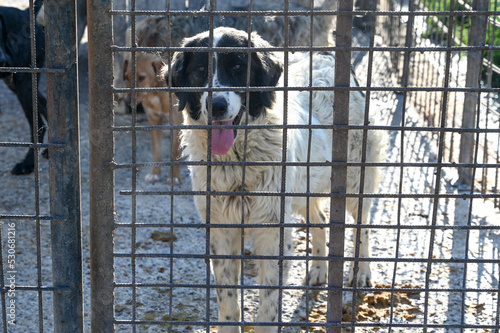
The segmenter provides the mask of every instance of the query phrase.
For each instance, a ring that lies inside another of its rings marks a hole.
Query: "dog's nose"
[[[228,107],[227,102],[225,98],[218,97],[214,97],[212,101],[212,116],[214,119],[218,119],[223,118],[226,112]]]

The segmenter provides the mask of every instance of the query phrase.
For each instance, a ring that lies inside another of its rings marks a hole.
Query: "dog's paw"
[[[224,326],[219,326],[217,332],[220,333],[241,333],[241,331],[240,327]]]
[[[359,267],[356,278],[356,286],[359,287],[372,287],[372,283],[370,266],[369,263],[365,262],[360,262],[358,267]],[[351,266],[349,277],[349,286],[354,286],[354,265]]]
[[[160,180],[160,176],[157,174],[152,173],[148,173],[145,178],[146,183],[151,184],[152,184],[159,181]]]
[[[31,174],[34,170],[34,165],[30,164],[26,164],[25,162],[21,162],[17,164],[16,164],[12,170],[11,169],[11,174],[16,175],[22,175]]]
[[[278,331],[278,327],[272,326],[255,326],[254,328],[254,332],[257,333],[277,333]],[[246,328],[243,332],[247,332]],[[250,329],[249,332],[252,332]]]
[[[306,285],[320,285],[326,282],[328,270],[328,266],[326,261],[312,261],[311,266],[311,267],[305,281]]]
[[[182,183],[182,179],[178,177],[170,177],[170,175],[167,179],[167,184],[174,185],[181,185]]]

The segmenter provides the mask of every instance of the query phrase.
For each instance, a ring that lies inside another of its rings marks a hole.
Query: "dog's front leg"
[[[171,161],[178,161],[181,159],[180,138],[179,134],[181,130],[174,130],[171,145],[172,143],[172,157]],[[171,172],[170,177],[171,181],[176,185],[182,183],[181,170],[181,165],[174,165]],[[175,107],[172,113],[172,125],[183,125],[183,116],[182,112],[178,112]]]
[[[372,279],[369,261],[360,261],[357,263],[353,262],[351,266],[349,277],[349,285],[352,286],[355,284],[359,287],[372,287]],[[370,258],[370,252],[369,239],[370,229],[360,229],[359,240],[359,252],[358,254],[360,258]],[[371,204],[371,198],[364,198],[363,201],[361,221],[363,225],[367,225]],[[347,206],[353,217],[356,224],[358,221],[358,211],[359,203],[357,199],[347,199]],[[357,229],[354,229],[354,244],[355,248],[358,239],[357,234]],[[357,270],[357,276],[356,281],[354,281],[355,270]]]
[[[258,260],[259,273],[258,278],[258,284],[267,288],[259,290],[260,303],[256,323],[273,322],[278,321],[279,293],[279,289],[272,287],[278,287],[285,284],[287,279],[290,262],[284,260],[280,266],[279,260],[266,259],[262,260]],[[267,228],[265,229],[258,229],[253,231],[254,244],[256,255],[270,256],[279,256],[282,250],[284,256],[289,255],[293,252],[293,243],[290,229],[284,229],[284,244],[280,244],[280,228]],[[259,326],[255,325],[255,333],[263,333],[278,332],[278,326]]]
[[[212,255],[236,255],[241,253],[241,231],[234,229],[211,229],[210,240],[210,249]],[[239,322],[241,319],[238,297],[238,290],[233,288],[217,288],[217,294],[219,313],[218,317],[220,322]],[[211,261],[216,285],[229,285],[234,286],[239,284],[240,268],[240,260],[236,259],[221,259],[215,258]],[[236,326],[221,326],[217,329],[219,333],[237,333],[241,332],[240,327]]]
[[[149,93],[143,101],[143,106],[149,122],[150,126],[160,126],[163,124],[163,120],[162,115],[159,109],[162,106],[159,102],[159,98],[154,94]],[[151,130],[152,144],[152,162],[162,162],[162,140],[163,134],[162,130]],[[154,183],[160,180],[161,172],[161,166],[154,166],[150,168],[150,172],[146,175],[145,180],[148,183]]]

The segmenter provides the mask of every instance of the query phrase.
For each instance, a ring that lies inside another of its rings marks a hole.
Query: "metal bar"
[[[289,218],[286,216],[287,210],[286,211],[287,200],[286,196],[281,196],[280,201],[280,221],[278,250],[280,255],[283,256],[284,238],[284,229],[281,225]],[[283,56],[283,85],[288,87],[289,59],[289,53],[285,52]],[[282,163],[287,160],[288,153],[287,148],[288,136],[288,132],[285,127],[282,133]],[[288,122],[288,97],[289,99],[288,91],[284,91],[283,96],[283,125],[286,126]],[[284,18],[284,46],[288,48],[290,39],[289,38],[289,16],[285,15]],[[278,322],[282,323],[282,307],[283,295],[281,287],[278,291]],[[286,178],[287,172],[286,167],[284,164],[281,168],[281,192],[286,192]],[[279,286],[283,286],[283,260],[279,259],[278,264],[279,269],[278,282]],[[289,0],[285,0],[283,11],[286,15],[289,12]],[[282,333],[282,327],[278,325],[278,333]]]
[[[436,328],[441,328],[447,330],[457,328],[472,329],[477,330],[498,329],[498,326],[493,325],[455,324],[423,324],[401,323],[395,323],[390,325],[394,328],[418,329],[427,328],[431,329]],[[117,320],[116,324],[136,325],[164,325],[168,323],[175,325],[203,326],[207,324],[202,321],[167,321],[139,320],[135,321],[123,320]],[[352,325],[350,322],[344,322],[333,325],[331,324],[323,324],[311,322],[284,322],[279,325],[292,328],[297,327],[302,327],[306,325],[318,327],[327,327],[327,329],[336,328],[340,330],[343,327],[348,327]],[[370,328],[384,328],[389,326],[383,323],[360,322],[355,324],[357,328],[361,328],[365,327]],[[238,322],[223,322],[214,321],[210,322],[215,326],[227,326],[242,325]],[[275,323],[265,323],[256,326],[271,326],[276,325]]]
[[[327,312],[327,323],[333,325],[326,328],[328,333],[340,333],[342,328],[338,325],[342,323],[342,297],[344,254],[345,228],[330,228],[329,241],[329,253],[328,286],[332,289],[328,289]],[[338,50],[335,55],[335,78],[334,83],[336,87],[350,87],[351,67],[352,19],[352,15],[342,15],[337,18],[336,45],[344,49]],[[347,168],[346,164],[336,166],[332,165],[331,178],[330,217],[329,225],[345,225],[346,211],[346,197],[342,195],[346,193],[346,184]],[[349,121],[349,109],[350,89],[336,91],[334,96],[333,125],[347,125]],[[332,129],[332,162],[347,162],[348,136],[348,130]],[[348,14],[353,12],[353,0],[340,0],[338,4],[338,11]]]
[[[69,292],[62,293],[58,292],[54,293],[54,332],[83,332],[83,292],[82,269],[81,224],[79,149],[78,76],[77,50],[73,46],[77,44],[76,37],[76,29],[67,29],[75,26],[76,18],[76,0],[46,0],[45,5],[45,11],[51,14],[51,19],[46,22],[45,30],[48,37],[46,43],[47,66],[55,68],[66,68],[65,75],[47,76],[47,95],[49,114],[49,142],[65,143],[65,149],[53,149],[49,147],[51,161],[49,167],[51,199],[50,203],[51,215],[66,216],[64,223],[57,221],[51,223],[53,281],[55,287],[69,287]]]
[[[309,107],[308,126],[309,124],[308,133],[307,157],[306,174],[306,191],[309,192],[311,187],[310,184],[310,179],[311,171],[309,163],[311,161],[312,145],[312,129],[310,126],[312,123],[313,108],[312,110],[313,93],[309,91]],[[305,248],[310,249],[310,238],[311,234],[310,225],[311,224],[310,217],[310,198],[306,196],[306,212],[305,221],[308,226],[306,229],[306,241]],[[314,7],[314,1],[311,0],[310,4],[311,12],[311,19],[309,28],[311,32],[309,42],[312,47],[314,40],[314,16],[312,15]],[[306,288],[305,293],[305,311],[306,315],[305,320],[309,321],[310,305],[309,288]],[[312,51],[309,55],[309,86],[311,86],[313,81],[313,55]],[[305,272],[310,272],[310,263],[307,259],[305,263]],[[306,251],[306,258],[310,255],[308,251]],[[309,327],[306,327],[306,333],[309,333]],[[307,283],[305,287],[309,287]]]
[[[213,87],[213,79],[214,53],[207,50],[208,54],[208,88]],[[210,298],[211,288],[209,287],[206,292],[205,311],[205,321],[209,324],[211,315],[210,310]],[[211,196],[207,194],[206,198],[205,223],[210,226],[211,224]],[[210,245],[211,239],[211,228],[206,228],[205,233],[205,247],[204,251],[206,256],[208,257],[211,253]],[[208,108],[207,123],[210,127],[212,124],[212,102],[213,94],[208,91]],[[209,16],[209,45],[213,47],[214,43],[214,38],[213,34],[214,26],[214,20],[213,16]],[[207,132],[207,158],[210,162],[212,158],[211,145],[212,131],[210,128]],[[207,258],[206,261],[205,280],[208,285],[210,285],[211,277],[211,268],[212,262]],[[207,191],[211,191],[212,179],[212,170],[209,164],[206,169],[206,173]],[[215,10],[216,2],[215,0],[208,0],[209,13]],[[205,324],[205,329],[206,333],[209,333],[210,326]],[[200,215],[202,214],[200,210]]]
[[[0,142],[0,147],[18,147],[39,148],[46,148],[51,147],[55,149],[61,149],[65,147],[63,144],[57,144],[45,143],[47,144],[39,143],[28,143],[8,142]]]
[[[114,277],[113,242],[114,220],[114,174],[109,165],[114,155],[114,138],[110,129],[113,124],[113,97],[110,87],[113,81],[113,55],[109,47],[113,42],[112,20],[108,13],[111,9],[112,4],[111,0],[87,0],[89,47],[89,128],[90,152],[90,263],[91,275],[90,279],[91,295],[91,332],[114,332],[114,300],[113,283]]]
[[[399,133],[400,137],[400,148],[399,159],[402,163],[404,160],[404,152],[405,150],[404,139],[406,128],[405,124],[406,120],[406,105],[409,99],[408,92],[402,91],[403,98],[401,112],[401,132]],[[396,233],[395,258],[399,258],[400,254],[401,225],[402,199],[400,196],[397,202]],[[410,51],[404,52],[401,73],[400,81],[402,87],[407,87],[409,81],[410,59]],[[409,16],[406,24],[405,39],[405,47],[411,47],[413,43],[413,37],[412,33],[414,28],[414,16]],[[398,191],[399,195],[403,193],[404,164],[401,164],[400,169]],[[391,284],[393,287],[396,282],[396,274],[399,262],[396,259],[393,266],[393,274]],[[390,324],[394,324],[394,307],[391,305],[390,314]],[[415,4],[413,0],[410,0],[408,4],[409,11],[412,11]],[[394,293],[391,293],[391,304],[393,304]],[[389,331],[392,332],[392,325]]]
[[[252,289],[271,289],[275,287],[269,286],[248,284],[242,285],[216,285],[212,284],[208,285],[204,284],[184,283],[137,283],[136,286],[140,288],[187,288],[194,289],[198,288],[202,289],[217,287],[227,287],[231,289],[237,289],[241,288]],[[495,293],[499,291],[495,288],[431,288],[427,290],[422,288],[376,288],[376,292],[418,292],[418,293],[426,291],[435,292],[460,293],[464,291],[472,293]],[[328,287],[324,285],[320,286],[308,286],[304,285],[290,286],[284,285],[286,286],[280,286],[281,289],[286,290],[300,290],[323,291],[327,291]],[[356,290],[363,291],[373,291],[373,287],[356,288],[350,287],[345,287],[341,290],[351,292]],[[131,288],[133,284],[127,283],[115,284],[115,288]]]
[[[183,165],[187,166],[202,165],[231,165],[235,166],[244,165],[246,166],[251,165],[256,166],[260,165],[265,166],[279,166],[283,165],[290,166],[303,166],[307,167],[322,166],[330,166],[340,164],[339,162],[272,162],[268,163],[264,162],[249,162],[245,163],[240,161],[229,162],[227,163],[220,161],[176,161],[174,162],[152,162],[130,163],[116,164],[110,165],[111,168],[116,169],[141,168],[145,167],[160,166]],[[422,162],[393,162],[389,163],[355,162],[347,162],[345,166],[360,167],[358,166],[373,167],[430,167],[456,168],[460,166],[463,167],[475,167],[497,169],[498,167],[498,163],[479,164],[469,163],[460,164],[458,163],[440,163],[434,162],[430,163]]]
[[[481,11],[440,11],[436,10],[426,11],[387,11],[365,10],[359,10],[341,11],[339,6],[339,11],[333,10],[315,10],[314,16],[336,16],[338,17],[347,16],[351,17],[356,16],[441,16],[477,16],[500,15],[500,11],[489,11],[485,10]],[[195,17],[204,16],[212,17],[217,16],[246,16],[250,15],[259,16],[311,16],[310,10],[294,11],[289,11],[285,13],[283,10],[244,11],[180,11],[174,10],[169,12],[169,16],[191,16]],[[151,16],[164,16],[166,11],[150,10],[138,10],[134,11],[120,10],[110,10],[109,15]]]
[[[280,196],[284,195],[292,197],[325,197],[325,193],[318,193],[278,192],[261,192],[223,191],[184,191],[180,190],[178,191],[137,191],[133,193],[130,191],[121,191],[120,194],[127,195],[168,195],[175,193],[178,195],[201,195],[206,196],[211,195],[240,196],[244,195],[249,197],[256,196]],[[333,198],[339,198],[343,197],[348,198],[414,198],[442,198],[457,199],[478,198],[485,199],[498,197],[498,194],[483,194],[479,193],[471,194],[461,193],[463,194],[444,193],[440,194],[434,193],[417,194],[407,193],[385,193],[375,194],[367,193],[363,194],[355,193],[335,192],[328,195]]]
[[[39,121],[38,96],[38,87],[39,73],[33,71],[31,72],[32,84],[32,103],[33,113],[32,120],[34,125],[32,134],[33,138],[33,144],[38,144],[39,140],[38,131],[42,130],[38,127]],[[45,40],[36,40],[36,17],[34,5],[34,0],[29,0],[29,18],[30,40],[31,62],[31,66],[37,66],[37,54],[36,49],[38,43],[44,44]],[[34,150],[34,181],[35,211],[35,215],[40,215],[40,179],[39,156],[39,151],[36,147]],[[39,287],[42,283],[41,270],[42,265],[41,256],[41,235],[40,220],[36,218],[36,236],[37,278],[37,283]],[[38,324],[39,332],[43,333],[43,296],[41,291],[38,291]],[[42,49],[44,53],[46,51]]]
[[[467,129],[448,127],[438,127],[414,126],[410,127],[402,126],[364,125],[323,125],[319,124],[303,125],[288,124],[286,125],[212,125],[212,128],[250,129],[273,129],[271,128],[282,129],[286,128],[291,129],[329,129],[342,128],[345,130],[363,130],[367,129],[374,130],[399,131],[403,130],[411,132],[438,132],[442,131],[464,133],[500,133],[500,128],[495,129],[481,128],[471,128]],[[136,131],[149,131],[159,129],[168,129],[172,127],[175,129],[209,129],[208,125],[181,125],[175,126],[113,126],[112,130],[115,131],[127,132]],[[11,146],[7,142],[6,144],[0,143],[0,146]],[[214,161],[210,162],[209,161],[203,163],[219,163]],[[227,163],[243,163],[241,162],[224,162]],[[258,162],[246,162],[249,163],[260,163]],[[26,144],[27,147],[31,146],[30,144]],[[421,163],[430,164],[427,162],[423,162]],[[198,162],[190,162],[194,164]],[[294,162],[286,162],[290,164]],[[318,162],[310,162],[314,164]],[[389,161],[386,165],[390,165]],[[127,165],[124,162],[122,165]],[[16,146],[22,144],[15,144]],[[116,162],[114,165],[118,165]]]
[[[500,93],[500,88],[488,88],[478,87],[474,88],[468,87],[435,87],[431,86],[423,87],[269,87],[264,86],[260,87],[235,87],[231,88],[225,87],[208,87],[206,88],[200,87],[178,88],[180,87],[172,88],[114,88],[111,92],[130,92],[134,91],[141,92],[167,91],[176,92],[201,92],[228,91],[232,89],[244,91],[302,91],[300,90],[311,91],[319,90],[324,91],[343,91],[347,90],[352,91],[376,91],[380,92],[387,91],[391,92],[418,91],[440,92],[444,91],[455,92],[485,92]],[[407,51],[412,51],[423,52],[426,50],[420,50],[413,48],[404,50]],[[442,51],[446,51],[444,48]]]
[[[240,296],[240,309],[243,309],[240,315],[240,319],[243,323],[245,319],[244,317],[245,301],[244,293],[245,277],[244,270],[245,264],[244,260],[240,260],[240,273],[241,271],[239,284],[243,287],[239,290]],[[241,186],[242,190],[245,190],[246,176],[247,149],[248,145],[248,129],[244,129],[244,148],[242,160],[243,164],[241,182]],[[252,45],[252,20],[249,14],[247,25],[247,34],[248,42],[247,46],[250,48]],[[250,91],[245,91],[246,99],[246,108],[244,124],[248,126],[250,103]],[[251,79],[252,63],[250,55],[247,60],[247,75],[246,84],[249,88],[251,84],[250,77]],[[245,229],[241,227],[240,237],[241,241],[240,254],[245,254]],[[245,225],[245,200],[242,200],[241,219],[241,224]],[[251,11],[253,7],[253,0],[250,0],[248,10]]]
[[[498,264],[498,259],[444,259],[412,258],[369,258],[352,257],[344,256],[345,261],[364,262],[394,262],[399,261],[403,262],[424,263],[451,263],[455,264],[460,263],[471,263],[482,264],[491,263]],[[179,254],[157,253],[142,253],[138,254],[124,253],[114,253],[115,257],[128,258],[179,258],[202,259],[240,259],[243,257],[239,255],[216,255],[194,254]],[[273,260],[279,259],[288,260],[294,260],[303,261],[308,260],[307,257],[300,256],[279,256],[257,255],[245,255],[244,259]],[[315,256],[315,260],[326,260],[332,257],[320,256]],[[339,286],[338,291],[345,289]],[[364,290],[360,286],[355,289]],[[328,290],[333,290],[330,286]],[[344,228],[336,228],[340,230]],[[262,224],[260,228],[264,227]],[[364,288],[369,289],[374,290],[371,288]]]
[[[170,92],[168,93],[169,101],[169,120],[170,124],[174,124],[174,118],[175,120],[174,112],[179,112],[176,107],[174,109],[174,101],[173,103],[174,94]],[[167,82],[172,82],[172,78],[171,61],[173,54],[169,52],[167,54],[167,66],[169,74],[168,78],[166,77]],[[170,197],[170,223],[174,223],[174,204],[175,196],[173,193]],[[174,280],[174,258],[170,258],[169,267],[169,280],[172,284]],[[175,140],[171,140],[170,145],[170,161],[174,161],[180,157],[175,155],[175,150],[174,145],[176,144]],[[169,175],[171,183],[169,188],[174,191],[174,184],[175,186],[174,177],[174,165],[169,166]],[[173,312],[173,297],[169,297],[168,304],[168,314],[169,318],[172,318]],[[176,133],[170,125],[170,137],[174,138],[175,134],[180,135],[180,133]],[[171,1],[167,0],[166,7],[166,12],[169,13],[170,9]],[[171,39],[173,37],[169,33],[167,46],[171,47],[172,42]],[[174,253],[174,242],[170,242],[169,247],[171,253]],[[174,295],[174,288],[169,288],[170,295]],[[169,15],[167,15],[167,24],[171,24]],[[172,326],[168,326],[168,332],[172,333]],[[174,225],[170,229],[171,234],[174,234]]]
[[[6,284],[5,271],[8,269],[6,264],[4,268],[4,262],[3,258],[4,258],[3,252],[4,246],[2,229],[0,226],[0,252],[2,260],[0,260],[0,290],[5,290],[5,292],[1,293],[0,297],[1,301],[1,306],[2,328],[2,332],[7,333],[8,331],[7,303],[8,305],[6,294],[10,289],[8,286],[6,289]]]
[[[369,17],[363,20],[363,23],[370,27],[370,46],[374,46],[375,30],[375,18]],[[370,113],[370,99],[371,93],[367,90],[365,98],[364,125],[368,126],[370,122],[369,111]],[[362,143],[361,164],[366,163],[367,144],[368,134],[367,129],[363,129]],[[370,87],[372,83],[373,61],[373,52],[369,50],[368,58],[367,86]],[[355,231],[354,248],[355,257],[359,257],[359,251],[361,244],[360,235],[361,229],[356,227]],[[358,204],[358,218],[355,222],[357,226],[361,226],[363,221],[363,197],[360,197]],[[360,178],[359,193],[363,195],[365,184],[365,165],[361,165],[360,170]],[[357,292],[352,292],[352,309],[351,309],[354,319],[356,316],[356,305],[357,297],[359,296]],[[354,283],[353,286],[357,289],[357,276],[359,268],[355,262],[353,267],[354,271],[353,278]],[[374,3],[371,1],[360,1],[365,6],[372,7]],[[355,324],[353,323],[352,329],[355,330]],[[369,233],[369,229],[364,232]]]
[[[135,287],[137,270],[135,256],[132,256],[131,261],[132,297],[132,320],[135,321],[137,317],[137,288]],[[136,80],[137,76],[137,53],[132,51],[131,58],[131,70],[132,68],[131,76],[132,78],[131,87],[136,88],[137,84]],[[130,21],[130,32],[131,40],[127,41],[134,47],[138,46],[136,38],[136,17],[132,16]],[[135,163],[137,159],[137,132],[131,132],[131,159],[132,163]],[[132,115],[132,126],[137,126],[137,95],[133,93],[131,97]],[[132,193],[131,204],[132,225],[136,223],[137,215],[137,196]],[[138,169],[134,168],[131,171],[131,176],[132,190],[135,191],[137,184],[137,179]],[[131,232],[130,247],[134,253],[135,250],[136,238],[136,228],[131,228]],[[131,0],[130,3],[131,9],[133,12],[136,8],[136,0]],[[132,326],[132,333],[136,333],[136,326]]]
[[[441,176],[443,173],[443,167],[440,165],[443,159],[445,147],[445,131],[443,130],[439,133],[438,146],[438,154],[437,159],[438,165],[435,172],[435,178],[434,193],[438,196],[433,200],[432,209],[432,215],[431,224],[432,226],[436,225],[437,221],[439,202],[439,196],[441,189]],[[440,112],[440,119],[439,123],[442,128],[446,127],[448,112],[448,92],[444,91],[442,94],[442,99],[439,112]],[[445,71],[446,75],[444,79],[444,86],[448,88],[450,81],[451,53],[449,50],[446,54],[445,67]],[[430,229],[428,256],[429,260],[433,257],[434,249],[434,241],[436,236],[435,229]],[[424,316],[423,321],[427,325],[429,313],[429,294],[427,291],[424,296]],[[430,284],[430,275],[432,271],[432,265],[430,261],[427,265],[425,276],[425,288],[428,289]],[[449,23],[450,31],[454,31],[455,19],[454,17],[449,17]],[[447,46],[452,45],[453,39],[453,34],[449,33],[447,37]],[[455,1],[450,1],[450,8],[454,10]],[[423,332],[427,332],[426,327]]]
[[[481,79],[483,52],[479,51],[469,51],[467,55],[466,87],[481,87]],[[486,25],[487,15],[482,16],[475,16],[471,18],[471,26],[469,32],[469,45],[477,46],[481,46],[485,44],[486,30]],[[462,128],[474,128],[476,125],[476,114],[478,93],[465,93],[464,107],[462,121]],[[471,163],[473,159],[473,153],[475,141],[474,136],[470,133],[465,133],[461,135],[460,144],[460,149],[459,162],[467,163]],[[472,184],[473,180],[471,176],[472,171],[471,168],[459,168],[459,180],[468,185]],[[483,0],[474,0],[473,8],[478,11],[483,11],[488,9],[489,1]]]
[[[54,74],[63,75],[66,73],[66,69],[47,68],[27,67],[0,67],[0,72],[25,73],[39,73]]]
[[[410,230],[415,229],[428,230],[432,228],[438,230],[500,230],[500,226],[478,225],[473,226],[447,225],[437,225],[433,226],[425,225],[398,225],[376,224],[364,225],[346,224],[341,226],[331,226],[331,228],[360,229],[385,229],[389,230],[398,229],[402,230],[406,229]],[[167,228],[171,227],[180,228],[198,229],[203,228],[209,228],[209,226],[195,223],[180,224],[178,223],[147,223],[133,224],[124,222],[114,224],[118,227],[137,228],[149,228],[153,227],[158,228]],[[212,227],[220,227],[241,229],[241,224],[212,224]],[[295,223],[284,223],[282,227],[297,228],[304,227],[304,223],[299,222]],[[268,224],[251,224],[244,228],[255,228],[268,227]],[[324,223],[309,223],[308,227],[324,227]]]
[[[31,215],[25,214],[27,215],[7,214],[0,214],[0,219],[27,220],[64,220],[67,218],[64,216],[59,216],[41,215],[37,215],[35,214]]]
[[[72,290],[68,287],[58,287],[38,286],[17,286],[16,284],[16,290],[31,291],[46,291],[62,293],[68,293]],[[9,292],[10,288],[1,287],[0,289],[0,293],[6,294],[5,293]]]
[[[203,52],[209,50],[215,52],[251,52],[253,49],[255,52],[266,51],[285,52],[283,51],[293,52],[298,51],[303,52],[316,51],[318,52],[327,51],[345,50],[347,47],[335,46],[287,46],[265,47],[209,47],[205,48],[195,47],[134,47],[118,46],[112,45],[111,49],[116,52],[130,52],[134,51],[151,52],[176,52],[180,51],[199,52]],[[387,46],[375,46],[371,47],[363,46],[354,46],[348,47],[349,50],[354,51],[390,51],[401,52],[410,50],[411,51],[417,51],[421,52],[426,51],[457,51],[480,50],[485,50],[487,51],[500,49],[500,46],[494,46],[484,45],[482,46],[455,46],[445,47],[441,46],[415,47]],[[174,89],[183,89],[181,88],[177,87]]]

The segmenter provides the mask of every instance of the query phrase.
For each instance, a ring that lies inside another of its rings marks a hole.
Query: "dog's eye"
[[[146,78],[146,76],[142,75],[141,74],[138,78],[138,82],[141,82],[145,80]]]
[[[207,69],[203,66],[201,66],[197,69],[201,72],[203,72]]]
[[[242,66],[239,64],[238,64],[234,66],[233,69],[234,71],[238,71],[241,70]]]

